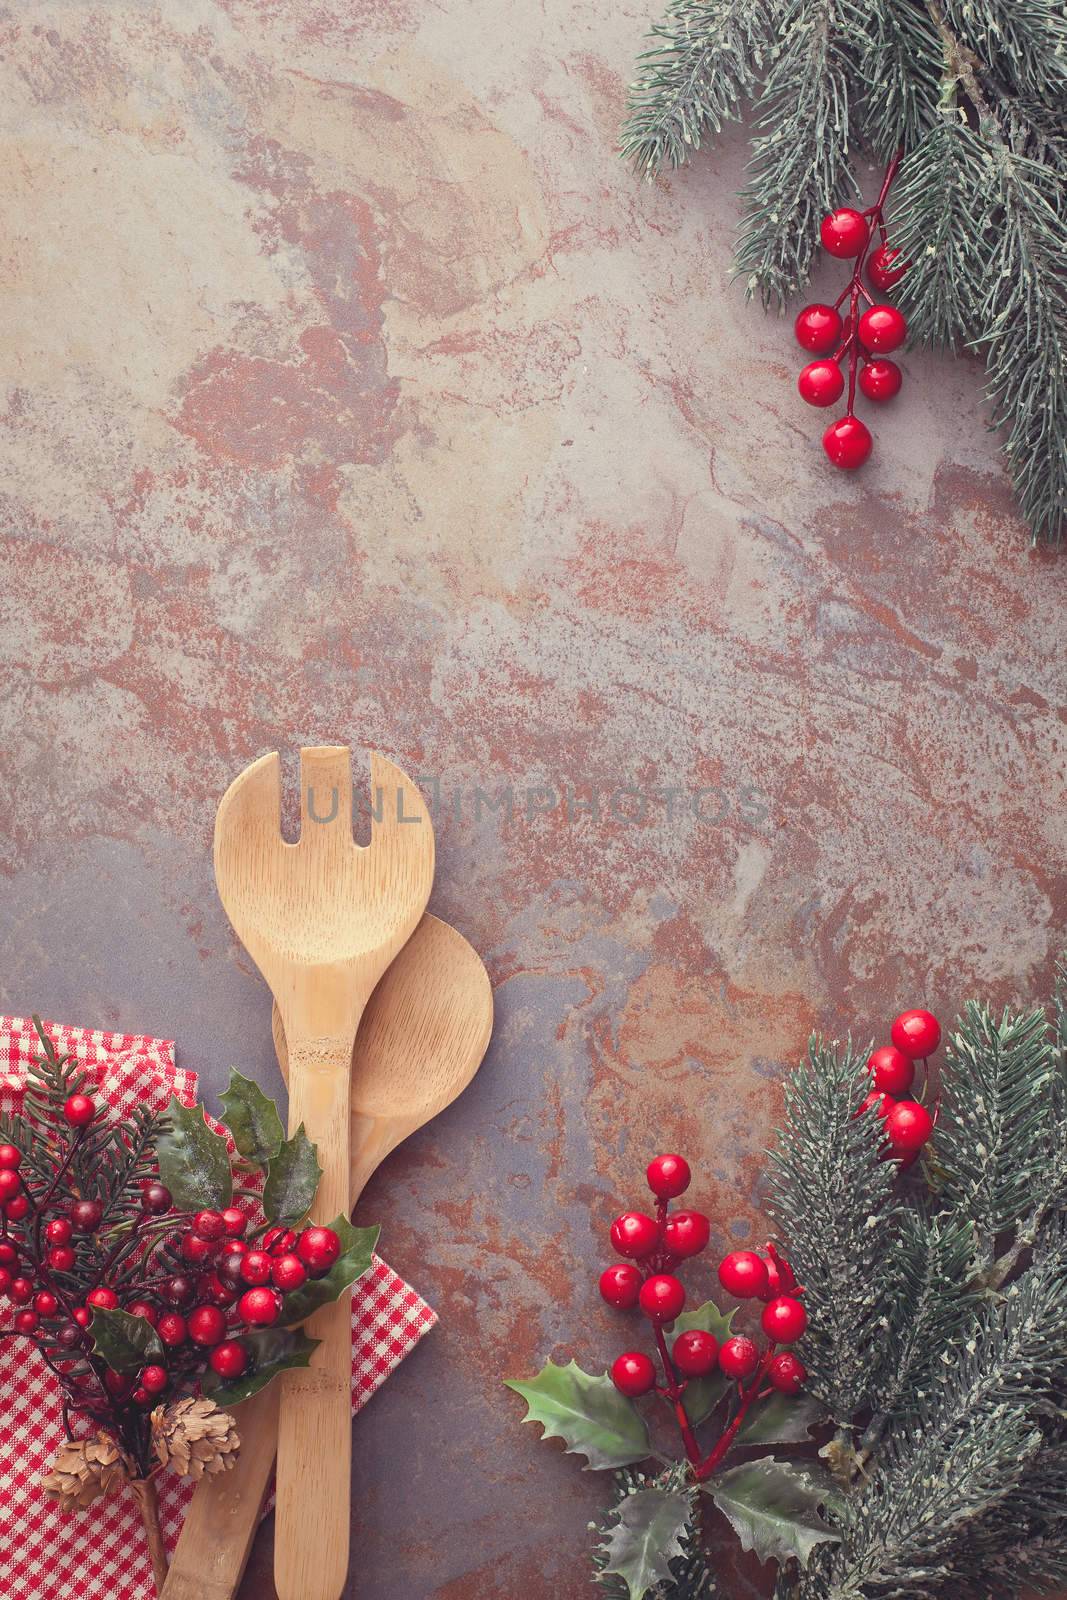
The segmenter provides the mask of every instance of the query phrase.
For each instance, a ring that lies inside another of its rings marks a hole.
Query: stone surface
[[[859,477],[832,474],[817,447],[821,420],[796,399],[790,328],[746,304],[728,269],[745,145],[735,137],[670,181],[638,185],[613,154],[626,83],[648,16],[641,7],[553,0],[543,7],[362,5],[323,0],[88,6],[73,1],[0,13],[3,250],[2,729],[3,1009],[177,1036],[181,1058],[217,1090],[231,1062],[277,1091],[266,993],[217,906],[209,856],[214,805],[234,773],[265,749],[285,753],[290,830],[299,744],[335,740],[382,748],[438,794],[439,876],[432,904],[483,951],[497,989],[497,1035],[482,1073],[460,1104],[393,1158],[365,1195],[363,1215],[383,1220],[388,1257],[436,1304],[443,1322],[359,1420],[351,1594],[363,1600],[587,1595],[587,1523],[602,1486],[538,1440],[498,1381],[568,1353],[606,1365],[625,1337],[594,1296],[606,1225],[657,1146],[687,1151],[721,1245],[760,1238],[761,1163],[785,1072],[813,1027],[869,1037],[908,1001],[949,1011],[977,988],[998,1001],[1044,993],[1064,923],[1062,563],[1028,549],[984,415],[976,366],[909,354],[905,395],[877,421],[877,455]],[[748,1565],[730,1577],[730,1600],[766,1593],[766,1574]],[[271,1594],[265,1531],[243,1594]]]

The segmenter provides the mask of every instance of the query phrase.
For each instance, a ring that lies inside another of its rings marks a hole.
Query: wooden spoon
[[[380,1160],[404,1138],[437,1115],[463,1091],[478,1070],[490,1039],[493,1011],[492,993],[484,966],[468,942],[450,926],[427,914],[379,983],[362,1017],[352,1062],[352,1205]],[[192,1500],[162,1594],[162,1600],[234,1600],[248,1556],[273,1468],[277,1438],[278,1384],[273,1383],[236,1409],[241,1446],[236,1466],[225,1474],[201,1481]],[[287,1075],[288,1061],[281,1015],[275,1006],[273,1020],[275,1044],[283,1075]]]
[[[301,835],[293,846],[280,833],[280,768],[276,753],[257,760],[230,785],[217,810],[214,850],[217,890],[235,930],[270,986],[284,1023],[290,1058],[289,1129],[303,1125],[323,1166],[314,1215],[323,1224],[350,1207],[349,1093],[352,1051],[360,1018],[377,982],[413,931],[424,910],[434,875],[433,827],[422,798],[401,770],[378,754],[370,756],[374,804],[370,845],[358,847],[353,839],[350,750],[343,746],[301,750]],[[350,1385],[350,1296],[346,1293],[311,1317],[307,1331],[322,1342],[309,1367],[282,1375],[278,1440],[275,1580],[280,1600],[339,1600],[347,1578],[351,1468]]]

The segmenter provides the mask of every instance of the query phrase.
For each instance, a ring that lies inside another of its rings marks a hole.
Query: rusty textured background
[[[438,792],[439,877],[432,904],[483,951],[497,990],[498,1030],[483,1072],[462,1103],[392,1160],[366,1193],[363,1215],[383,1220],[387,1254],[438,1307],[443,1321],[358,1424],[352,1593],[363,1600],[587,1595],[585,1525],[603,1486],[518,1423],[523,1408],[498,1382],[566,1352],[604,1364],[629,1340],[595,1300],[606,1225],[657,1146],[689,1153],[720,1244],[759,1238],[761,1162],[785,1072],[812,1027],[874,1035],[905,1002],[950,1010],[975,989],[1001,1000],[1043,992],[1064,923],[1062,561],[1029,552],[984,415],[976,367],[912,354],[903,398],[877,420],[877,456],[859,477],[832,474],[817,447],[822,420],[796,399],[790,329],[747,305],[728,268],[745,148],[737,137],[670,182],[639,186],[613,154],[626,82],[649,12],[600,0],[417,5],[408,0],[190,0],[169,8],[71,3],[2,8],[2,626],[4,1008],[176,1036],[182,1059],[218,1088],[231,1062],[276,1090],[266,994],[216,904],[208,851],[215,803],[235,771],[266,749],[294,750],[325,739],[383,748]],[[243,1595],[272,1594],[264,1532]],[[751,1565],[728,1580],[731,1597],[767,1592]]]

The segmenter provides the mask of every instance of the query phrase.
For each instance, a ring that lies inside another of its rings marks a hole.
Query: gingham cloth
[[[39,1478],[48,1471],[63,1440],[59,1385],[40,1359],[19,1339],[0,1341],[0,1596],[7,1600],[148,1600],[156,1593],[138,1509],[129,1493],[94,1505],[83,1513],[61,1514],[39,1489]],[[71,1052],[96,1084],[96,1096],[123,1113],[139,1102],[163,1110],[172,1094],[188,1105],[196,1102],[197,1075],[175,1066],[173,1041],[44,1023],[59,1052]],[[353,1292],[352,1406],[357,1412],[437,1320],[434,1311],[377,1256]],[[29,1059],[41,1049],[30,1018],[0,1016],[0,1112],[19,1110]],[[162,1526],[169,1553],[174,1549],[195,1486],[166,1471],[157,1478]],[[0,1325],[8,1325],[13,1308],[6,1302],[0,1314]]]

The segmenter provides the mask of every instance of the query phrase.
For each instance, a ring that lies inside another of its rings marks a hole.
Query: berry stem
[[[775,1351],[775,1346],[772,1342],[765,1353],[762,1361],[748,1388],[743,1390],[737,1413],[708,1455],[695,1468],[695,1476],[698,1482],[705,1481],[719,1466],[729,1450],[753,1403],[760,1397],[762,1386]]]
[[[684,1384],[679,1384],[677,1374],[670,1357],[661,1324],[655,1324],[655,1339],[664,1373],[665,1385],[662,1391],[673,1408],[688,1459],[694,1470],[698,1468],[701,1458],[700,1448],[683,1403]]]
[[[858,334],[858,313],[861,296],[870,304],[874,303],[862,280],[862,272],[876,229],[884,245],[886,237],[883,215],[884,206],[903,156],[903,147],[897,149],[887,166],[877,201],[862,213],[870,222],[867,240],[855,258],[851,279],[835,302],[836,310],[847,297],[849,303],[848,326],[847,334],[832,359],[838,362],[847,352],[849,364],[846,416],[853,417],[857,378],[861,355]]]

